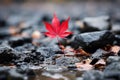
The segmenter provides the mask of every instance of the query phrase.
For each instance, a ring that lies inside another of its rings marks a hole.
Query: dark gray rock
[[[111,30],[116,33],[119,34],[120,34],[120,23],[116,23],[112,25],[112,29]]]
[[[105,73],[104,71],[104,76],[105,80],[120,80],[120,71],[106,71]]]
[[[1,16],[0,18],[0,27],[4,27],[8,24],[7,23],[5,19],[1,19]]]
[[[115,71],[113,72],[118,71],[120,71],[120,62],[115,62],[110,64],[105,68],[104,72],[109,71]]]
[[[7,79],[16,80],[24,80],[24,76],[23,75],[18,73],[17,71],[16,73],[16,69],[11,69],[7,67],[0,67],[0,80],[9,80]]]
[[[21,46],[26,43],[31,43],[32,42],[32,38],[28,37],[14,37],[12,38],[8,41],[8,42],[11,47],[14,47]]]
[[[16,55],[17,55],[15,51],[10,47],[6,45],[0,45],[0,64],[4,64],[12,62],[13,60],[17,58]]]
[[[54,56],[56,53],[56,52],[60,51],[60,49],[52,47],[42,47],[38,48],[36,52],[42,53],[40,54],[47,58]]]
[[[95,50],[97,51],[91,55],[92,58],[95,59],[93,58],[98,58],[98,59],[102,57],[104,54],[108,53],[108,52],[102,49],[97,49],[99,50]]]
[[[0,28],[0,39],[3,39],[7,37],[10,37],[11,35],[8,28]]]
[[[120,50],[118,53],[118,56],[120,56]]]
[[[37,40],[37,43],[39,43],[41,47],[47,47],[58,48],[60,47],[56,44],[58,43],[57,39],[50,40],[52,39],[49,38],[44,38],[40,40]]]
[[[27,64],[30,63],[32,65],[38,65],[42,63],[43,63],[44,59],[44,56],[40,54],[42,53],[36,52],[32,52],[34,53],[27,51],[29,52],[25,51],[24,53],[20,54],[18,59],[14,61],[17,66],[20,66],[25,64],[23,63]]]
[[[120,45],[120,35],[115,35],[116,40],[115,44],[118,45]]]
[[[31,76],[35,76],[35,73],[33,72],[34,71],[28,68],[23,69],[21,68],[16,68],[4,67],[0,67],[0,80],[10,80],[8,79],[13,80],[29,80],[27,79]]]
[[[75,64],[71,64],[73,65],[68,65],[67,69],[68,67],[68,70],[77,70],[77,68]]]
[[[87,71],[81,76],[83,76],[83,80],[104,80],[103,74],[104,76],[103,72],[96,70],[90,70],[92,71]]]
[[[99,59],[98,58],[94,58],[90,63],[92,65],[93,65],[99,61]]]
[[[21,74],[25,74],[27,76],[35,76],[35,75],[34,71],[27,66],[23,65],[26,67],[19,67],[16,69],[16,73],[17,72]]]
[[[65,56],[58,58],[56,60],[56,65],[61,66],[67,67],[76,63],[79,62],[79,59],[74,57],[63,57]]]
[[[20,46],[13,48],[19,52],[30,51],[32,51],[30,52],[35,51],[35,46],[29,43],[28,43],[26,44],[25,44],[21,46]]]
[[[84,33],[76,35],[72,43],[71,44],[72,47],[76,49],[80,47],[81,47],[86,51],[90,52],[94,52],[99,48],[106,46],[108,44],[113,44],[113,43],[115,39],[115,37],[113,33],[109,31],[98,31],[94,32]]]
[[[46,15],[43,15],[40,21],[40,22],[43,21],[50,21],[51,20],[51,16],[48,15],[48,14],[44,14]]]
[[[120,57],[118,56],[109,56],[107,59],[107,64],[110,64],[114,62],[120,62]]]
[[[107,30],[111,29],[111,24],[110,17],[108,16],[100,16],[98,17],[88,17],[83,19],[84,27],[82,30],[84,32],[96,31],[101,30]]]

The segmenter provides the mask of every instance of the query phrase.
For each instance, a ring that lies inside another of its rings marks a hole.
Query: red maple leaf
[[[46,34],[44,35],[48,35],[46,36],[53,38],[58,37],[63,38],[71,34],[72,32],[65,31],[68,29],[68,24],[70,17],[68,17],[68,19],[64,21],[60,24],[60,22],[55,13],[54,16],[52,20],[52,24],[48,23],[49,22],[44,22],[45,25],[47,30],[49,31],[44,33]]]

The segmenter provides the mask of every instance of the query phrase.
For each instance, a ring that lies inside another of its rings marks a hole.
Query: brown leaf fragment
[[[90,56],[90,54],[86,52],[82,49],[78,49],[75,51],[75,55],[78,56]]]
[[[103,70],[105,68],[106,64],[105,60],[104,59],[100,59],[94,66],[96,69]]]

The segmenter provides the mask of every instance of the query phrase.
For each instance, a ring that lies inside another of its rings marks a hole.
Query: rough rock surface
[[[84,33],[76,35],[73,41],[72,46],[73,48],[77,48],[81,47],[82,48],[86,51],[90,52],[94,52],[96,50],[101,47],[103,47],[108,44],[113,44],[113,43],[115,39],[115,37],[113,33],[109,31],[98,31],[96,32],[92,32]]]

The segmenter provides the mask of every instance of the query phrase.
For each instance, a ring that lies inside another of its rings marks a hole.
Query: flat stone
[[[87,17],[83,19],[84,26],[82,31],[86,32],[95,31],[103,30],[107,30],[111,29],[110,17],[108,16],[101,16],[97,17]]]

